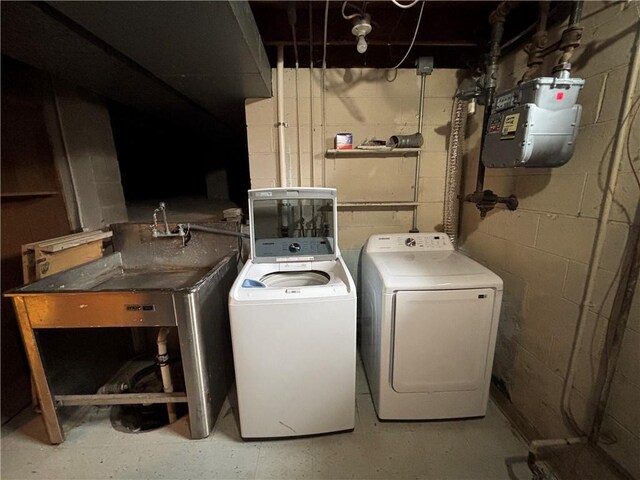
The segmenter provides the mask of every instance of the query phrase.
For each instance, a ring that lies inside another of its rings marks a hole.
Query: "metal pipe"
[[[576,0],[572,3],[572,7],[567,28],[563,31],[560,43],[560,47],[562,53],[558,60],[556,65],[553,69],[553,73],[560,78],[568,78],[571,68],[570,61],[576,48],[580,45],[580,41],[583,29],[578,25],[582,15],[583,5],[583,0]]]
[[[164,393],[173,393],[173,385],[171,375],[170,366],[168,362],[169,357],[167,347],[167,340],[170,330],[166,327],[161,327],[158,333],[157,344],[158,354],[157,359],[161,374]],[[177,419],[176,407],[174,403],[167,403],[166,405],[170,424],[174,423]]]
[[[583,0],[577,0],[573,2],[572,7],[570,14],[569,21],[569,26],[577,25],[580,21],[582,16],[583,8]]]
[[[532,36],[530,42],[525,46],[524,50],[528,54],[527,69],[521,78],[521,82],[525,82],[531,79],[534,75],[543,61],[543,57],[542,52],[546,45],[548,37],[546,30],[549,13],[549,0],[539,0],[539,18],[536,31]]]
[[[500,45],[504,30],[505,17],[510,8],[502,15],[497,15],[497,12],[505,9],[508,2],[502,2],[490,16],[490,22],[492,22],[492,27],[489,57],[486,70],[486,81],[485,104],[482,128],[482,133],[480,149],[480,157],[478,165],[475,194],[482,194],[484,187],[485,167],[481,158],[485,140],[485,133],[491,113],[496,91],[498,67],[498,61],[500,54]]]
[[[285,140],[284,105],[284,68],[283,47],[279,45],[277,52],[277,117],[278,139],[279,176],[279,182],[281,187],[286,187],[286,167],[285,144]]]
[[[485,140],[485,135],[495,96],[497,82],[498,66],[498,62],[500,55],[500,46],[504,30],[504,24],[506,20],[506,15],[520,2],[512,1],[504,1],[490,14],[489,21],[492,26],[489,54],[486,67],[485,100],[480,151],[480,157],[478,163],[476,183],[476,188],[474,192],[466,196],[465,200],[479,205],[485,200],[484,189],[485,167],[482,161],[482,156]],[[512,197],[495,197],[503,200],[507,200]]]
[[[420,174],[421,164],[421,150],[418,150],[416,158],[414,180],[414,198],[413,200],[416,204],[413,210],[412,223],[412,227],[410,231],[415,233],[419,232],[417,225],[418,204],[417,206],[419,195]],[[423,73],[421,75],[420,94],[418,120],[418,133],[422,136],[424,111],[424,99],[426,80],[427,75]]]
[[[217,234],[230,236],[234,236],[242,238],[247,238],[251,237],[247,233],[230,231],[196,224],[181,224],[185,232],[192,231],[198,231]]]

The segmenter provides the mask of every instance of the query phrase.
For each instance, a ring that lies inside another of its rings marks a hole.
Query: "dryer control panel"
[[[380,252],[395,252],[418,251],[452,251],[454,248],[447,234],[436,232],[431,233],[411,233],[389,234],[382,234],[372,235],[368,240],[366,247],[367,253]]]

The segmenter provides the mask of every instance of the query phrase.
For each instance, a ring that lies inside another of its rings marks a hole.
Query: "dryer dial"
[[[291,253],[296,253],[300,251],[301,250],[301,246],[299,243],[295,242],[293,243],[291,243],[288,248]]]
[[[405,240],[405,245],[409,247],[415,247],[416,245],[416,240],[413,238],[410,237]]]

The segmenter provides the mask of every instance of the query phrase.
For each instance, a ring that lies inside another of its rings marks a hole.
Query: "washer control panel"
[[[393,252],[416,251],[442,251],[455,250],[447,234],[436,232],[431,233],[413,233],[391,234],[380,234],[371,236],[368,240],[366,247],[366,252]]]
[[[405,245],[409,247],[415,247],[417,244],[415,238],[409,237],[405,240]]]

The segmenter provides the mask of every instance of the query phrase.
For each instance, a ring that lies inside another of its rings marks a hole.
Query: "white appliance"
[[[336,190],[325,188],[276,188],[249,190],[249,205],[251,244],[251,257],[243,267],[230,292],[229,307],[241,434],[243,438],[299,436],[354,429],[355,414],[356,308],[355,284],[339,252],[337,241],[337,213]]]
[[[362,254],[361,330],[361,353],[377,414],[380,419],[439,419],[483,416],[486,412],[496,337],[502,298],[503,282],[497,275],[478,263],[455,250],[446,234],[441,233],[385,234],[370,236]]]

